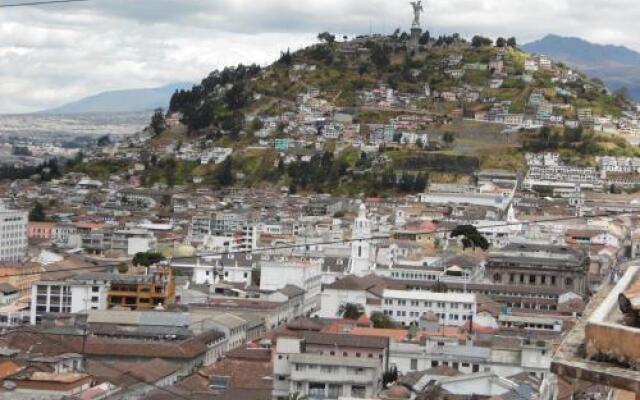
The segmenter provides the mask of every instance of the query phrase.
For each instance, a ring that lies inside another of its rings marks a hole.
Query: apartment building
[[[28,219],[28,214],[26,211],[4,209],[0,204],[0,263],[19,263],[25,259],[28,243],[27,235]]]
[[[42,280],[32,284],[31,294],[30,324],[36,324],[46,313],[60,313],[65,314],[86,313],[92,310],[105,310],[116,306],[128,308],[132,310],[146,310],[155,308],[159,305],[174,302],[175,292],[172,273],[170,268],[163,268],[154,271],[149,275],[132,275],[101,273],[88,273],[64,280]]]
[[[248,214],[243,212],[216,212],[196,215],[192,217],[190,232],[190,240],[201,243],[213,250],[235,251],[250,250],[257,248],[257,226],[249,221]]]
[[[107,309],[107,305],[108,281],[100,279],[93,279],[88,277],[71,280],[60,280],[40,281],[33,284],[32,288],[30,318],[30,323],[33,325],[40,321],[42,316],[49,313],[86,313],[90,310],[102,310]]]
[[[383,313],[404,326],[418,326],[421,317],[429,312],[433,312],[438,317],[439,321],[442,325],[460,326],[475,318],[477,311],[476,295],[468,293],[439,293],[424,291],[415,291],[384,289],[382,296],[382,311]]]
[[[336,334],[305,332],[299,337],[280,336],[277,340],[274,358],[274,376],[273,399],[286,399],[289,393],[299,393],[311,399],[370,398],[376,395],[382,387],[382,374],[387,368],[389,342],[388,338],[370,336],[366,337],[346,334]]]
[[[81,231],[80,235],[81,239],[81,245],[88,253],[100,254],[110,250],[114,250],[123,252],[128,255],[132,256],[140,252],[154,251],[157,245],[157,241],[153,233],[145,229],[115,229],[103,228],[85,232]]]

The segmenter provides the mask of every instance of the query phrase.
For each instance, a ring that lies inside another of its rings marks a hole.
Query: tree
[[[46,214],[43,206],[40,202],[36,202],[34,206],[30,212],[28,217],[29,221],[34,222],[42,222],[46,220]]]
[[[176,170],[177,166],[175,158],[172,157],[166,160],[163,160],[162,165],[165,182],[168,187],[173,187],[176,182]]]
[[[134,255],[132,262],[134,265],[148,267],[152,265],[156,264],[165,259],[165,258],[162,254],[155,252],[140,252]]]
[[[455,238],[461,236],[463,237],[462,241],[464,249],[471,248],[474,250],[478,247],[485,251],[489,249],[490,245],[486,238],[479,232],[475,226],[471,225],[459,225],[451,232],[450,237]]]
[[[164,114],[162,108],[159,108],[154,111],[153,117],[152,115],[150,127],[155,135],[158,135],[163,132],[166,128],[166,122]]]
[[[374,328],[383,329],[393,329],[397,328],[396,323],[390,319],[390,317],[378,311],[371,312],[370,319],[373,324]]]
[[[450,146],[454,143],[455,139],[455,137],[454,133],[450,132],[445,132],[442,137],[443,142],[448,146]]]
[[[358,74],[361,76],[365,74],[369,71],[369,64],[365,63],[361,63],[358,68]]]
[[[517,41],[515,37],[510,37],[507,41],[507,46],[510,47],[514,48],[517,47]]]
[[[390,57],[391,49],[388,45],[374,43],[370,46],[371,56],[371,60],[378,69],[383,69],[387,68],[390,64]]]
[[[102,136],[98,139],[97,144],[98,147],[105,147],[110,145],[111,144],[111,140],[109,135],[106,135]]]
[[[323,32],[319,34],[318,35],[318,40],[320,40],[320,41],[328,44],[331,45],[335,42],[336,37],[328,32]]]
[[[231,110],[236,110],[246,106],[250,100],[250,96],[247,91],[246,86],[243,82],[238,82],[226,92],[225,96],[226,102],[228,106]]]
[[[421,45],[425,45],[429,43],[430,39],[430,33],[427,29],[420,37],[419,40],[419,44]]]
[[[352,303],[345,303],[340,305],[338,312],[339,316],[346,319],[357,320],[365,313],[360,305]]]
[[[572,128],[565,128],[564,136],[565,140],[569,143],[576,143],[581,141],[583,136],[583,129],[581,126],[574,129]]]
[[[227,157],[219,169],[216,179],[218,183],[222,186],[229,186],[233,185],[235,181],[233,173],[233,164],[232,157]]]
[[[507,41],[505,38],[501,37],[499,37],[496,41],[496,47],[503,48],[507,46]]]
[[[477,35],[472,38],[472,43],[471,41],[472,46],[477,48],[482,47],[490,46],[494,43],[491,39]]]
[[[386,386],[397,381],[398,379],[398,372],[397,367],[393,366],[392,368],[384,372],[383,377],[383,387],[388,387]]]
[[[289,49],[288,48],[286,52],[281,52],[281,56],[279,60],[277,61],[280,63],[288,66],[292,65],[293,61],[293,58]]]

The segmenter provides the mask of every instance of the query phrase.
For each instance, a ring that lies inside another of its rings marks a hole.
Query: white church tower
[[[372,244],[370,240],[357,240],[360,239],[371,239],[371,222],[367,217],[367,212],[366,207],[363,202],[360,206],[358,217],[355,219],[352,231],[351,256],[349,270],[350,274],[361,276],[369,274],[372,269],[371,255],[374,253],[372,249]]]

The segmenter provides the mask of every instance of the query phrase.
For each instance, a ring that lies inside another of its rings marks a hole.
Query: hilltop
[[[375,35],[340,41],[328,33],[319,34],[320,43],[295,52],[283,51],[278,61],[265,68],[243,65],[213,72],[192,89],[175,91],[165,118],[156,114],[151,130],[155,133],[144,149],[155,152],[154,162],[142,176],[142,183],[148,186],[156,183],[225,186],[231,185],[254,186],[266,185],[287,187],[290,192],[301,190],[353,195],[366,195],[421,192],[429,182],[466,182],[480,169],[504,169],[519,173],[526,171],[524,151],[560,150],[568,157],[583,158],[585,163],[598,154],[634,155],[636,151],[617,130],[624,128],[626,111],[633,107],[625,96],[610,94],[603,84],[546,57],[533,56],[519,49],[514,38],[491,40],[476,35],[470,42],[457,35],[430,38],[428,32],[417,37],[398,32],[389,36]]]

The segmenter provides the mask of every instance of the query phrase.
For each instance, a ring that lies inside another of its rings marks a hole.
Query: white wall
[[[138,253],[142,253],[151,251],[155,250],[155,240],[153,239],[138,237],[129,237],[128,240],[128,244],[127,253],[129,256],[133,256]]]
[[[360,290],[345,290],[325,289],[321,295],[321,301],[320,310],[317,315],[322,318],[334,318],[338,317],[338,312],[341,305],[349,303],[362,305],[364,309],[366,306],[366,295],[364,291]]]

